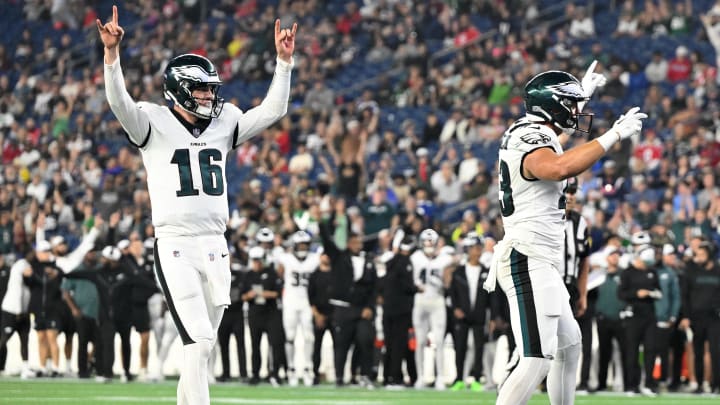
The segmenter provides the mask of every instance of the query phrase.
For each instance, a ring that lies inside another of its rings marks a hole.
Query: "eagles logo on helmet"
[[[592,126],[593,113],[581,113],[577,103],[589,101],[589,97],[585,96],[581,83],[571,74],[561,71],[548,71],[539,74],[532,78],[525,87],[525,103],[526,111],[530,118],[551,123],[561,129],[571,129],[588,134]],[[579,123],[579,117],[587,117],[589,121],[586,127],[580,128]]]
[[[202,56],[193,54],[185,54],[176,57],[169,62],[164,73],[164,92],[165,98],[192,114],[203,119],[217,118],[220,114],[225,101],[217,95],[222,82],[212,62]],[[210,106],[205,105],[192,95],[193,90],[207,88],[213,93]]]

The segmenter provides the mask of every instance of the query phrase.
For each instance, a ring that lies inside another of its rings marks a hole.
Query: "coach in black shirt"
[[[348,239],[346,249],[340,250],[332,239],[331,220],[320,222],[320,233],[325,254],[329,255],[331,266],[330,289],[330,304],[334,306],[333,320],[336,380],[336,385],[344,385],[344,371],[347,354],[353,344],[361,364],[361,385],[369,387],[372,385],[369,377],[372,373],[373,346],[374,334],[373,321],[376,298],[376,271],[372,259],[364,255],[362,238],[359,234],[351,233]]]
[[[247,374],[245,344],[244,335],[244,315],[243,308],[244,302],[241,297],[243,290],[245,290],[245,281],[246,271],[231,269],[230,296],[231,303],[225,310],[224,314],[218,329],[218,344],[220,348],[223,374],[217,380],[222,382],[230,380],[230,365],[229,344],[231,335],[235,336],[237,354],[240,377],[242,379],[247,379]]]
[[[409,236],[405,236],[400,244],[397,252],[387,263],[383,286],[383,329],[385,333],[386,356],[385,361],[387,385],[403,385],[404,381],[402,374],[402,360],[409,357],[408,334],[409,330],[412,326],[412,312],[415,294],[420,291],[413,281],[413,267],[409,256],[413,252],[415,245],[413,238]]]
[[[326,331],[333,335],[333,331],[331,327],[333,308],[329,303],[330,297],[330,287],[331,275],[330,260],[327,255],[321,255],[320,264],[317,271],[311,273],[308,284],[308,295],[313,315],[314,325],[314,334],[315,338],[313,352],[313,372],[314,376],[313,385],[319,384],[319,369],[321,357],[321,353],[322,341]]]
[[[480,237],[472,231],[464,239],[462,243],[467,253],[467,261],[453,272],[452,280],[449,290],[454,320],[454,335],[456,354],[456,380],[452,388],[456,390],[464,388],[464,368],[468,345],[468,335],[472,331],[474,343],[473,374],[475,381],[473,388],[479,390],[479,382],[482,375],[482,363],[484,340],[484,329],[487,312],[491,307],[491,295],[481,287],[487,276],[489,269],[480,263],[483,243]]]
[[[131,278],[120,264],[121,254],[120,250],[113,246],[107,246],[103,249],[99,265],[96,269],[76,270],[64,276],[69,279],[85,279],[95,284],[98,292],[99,303],[98,316],[98,335],[96,341],[95,355],[97,376],[103,378],[105,382],[113,380],[113,366],[115,358],[115,336],[116,330],[114,321],[116,312],[125,310],[124,306],[116,306],[116,303],[124,303],[127,299],[127,286],[131,284]]]
[[[249,254],[251,271],[246,274],[242,298],[249,303],[248,316],[248,322],[250,331],[252,352],[251,356],[252,370],[251,384],[257,384],[259,380],[259,374],[261,362],[260,349],[262,334],[266,332],[272,353],[273,365],[270,377],[272,383],[280,382],[276,373],[280,367],[281,358],[280,354],[284,349],[281,313],[276,302],[282,289],[282,282],[274,268],[263,264],[265,252],[262,247],[256,246],[250,249]]]
[[[694,334],[693,345],[695,359],[703,359],[705,342],[709,342],[712,368],[712,379],[711,386],[714,392],[720,392],[720,270],[713,259],[711,246],[706,241],[694,253],[693,261],[688,264],[686,275],[686,286],[683,299],[684,317],[679,325],[681,329],[691,328]],[[699,385],[697,393],[702,393],[702,384],[704,373],[704,362],[695,360],[695,375]]]
[[[51,252],[49,243],[45,242],[36,246],[36,258],[30,262],[32,271],[23,273],[25,283],[30,289],[29,311],[34,315],[34,326],[37,332],[39,348],[40,374],[44,374],[46,361],[49,356],[52,360],[52,368],[49,375],[54,377],[59,375],[59,351],[57,343],[58,331],[62,329],[61,311],[64,306],[60,287],[64,273],[56,264]]]
[[[621,273],[618,297],[628,303],[623,315],[626,347],[625,358],[627,362],[626,369],[628,373],[626,391],[640,392],[640,371],[638,361],[639,346],[642,345],[647,348],[654,347],[654,334],[656,322],[654,299],[659,297],[660,287],[657,275],[654,269],[656,262],[655,249],[649,245],[639,249],[629,267]],[[654,363],[654,356],[644,356],[644,364],[646,379],[645,388],[655,391],[657,382],[652,378]]]

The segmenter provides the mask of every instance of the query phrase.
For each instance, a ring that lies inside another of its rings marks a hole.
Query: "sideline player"
[[[527,115],[516,121],[504,134],[499,152],[499,196],[505,231],[504,239],[496,245],[493,264],[484,288],[493,291],[497,280],[508,299],[513,333],[520,356],[518,363],[500,388],[497,404],[506,405],[526,404],[541,381],[547,375],[547,386],[551,405],[568,405],[574,402],[575,379],[580,352],[580,331],[569,304],[569,295],[558,272],[562,262],[561,247],[564,243],[564,222],[565,198],[563,191],[566,179],[584,171],[597,161],[618,141],[640,133],[645,115],[635,106],[616,121],[611,129],[593,140],[564,153],[557,137],[566,129],[588,133],[592,120],[586,128],[579,128],[579,117],[593,117],[581,111],[596,87],[604,81],[602,75],[592,73],[592,66],[581,84],[573,75],[560,71],[546,71],[532,78],[525,87],[525,103]]]
[[[221,81],[213,63],[201,56],[190,54],[180,55],[169,62],[164,73],[164,94],[170,106],[134,101],[126,90],[120,63],[119,48],[124,32],[118,21],[117,7],[113,6],[112,18],[105,24],[95,20],[104,48],[106,96],[113,112],[127,133],[129,142],[140,150],[146,170],[155,230],[155,270],[170,311],[184,345],[183,349],[184,359],[177,391],[177,404],[209,405],[208,360],[217,336],[217,330],[225,307],[229,305],[230,273],[230,259],[224,234],[229,216],[224,161],[229,151],[286,115],[290,89],[290,77],[297,24],[290,29],[281,29],[279,19],[275,23],[275,44],[277,52],[277,64],[274,77],[267,95],[260,105],[246,112],[224,101],[218,94]]]
[[[285,335],[285,348],[288,364],[288,381],[290,386],[297,386],[299,377],[295,367],[295,344],[298,328],[302,330],[304,345],[304,360],[303,383],[307,386],[313,386],[313,377],[311,371],[314,342],[314,336],[313,317],[308,295],[308,287],[310,276],[320,266],[320,254],[309,251],[312,238],[307,232],[301,230],[294,233],[290,238],[292,253],[284,253],[278,256],[278,273],[284,279],[282,316]]]
[[[443,254],[438,246],[439,235],[433,229],[425,229],[420,233],[419,240],[420,247],[410,257],[413,267],[415,283],[420,291],[415,297],[412,315],[412,320],[417,344],[415,355],[418,377],[415,384],[416,388],[423,388],[425,384],[424,375],[425,366],[424,359],[424,350],[428,341],[429,333],[432,332],[433,336],[432,341],[435,346],[435,366],[436,371],[435,388],[441,390],[445,388],[444,378],[444,338],[446,331],[447,314],[445,304],[443,277],[445,270],[452,265],[453,259],[450,255]]]

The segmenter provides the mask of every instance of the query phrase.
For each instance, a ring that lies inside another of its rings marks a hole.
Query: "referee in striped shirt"
[[[565,223],[565,242],[563,249],[564,266],[559,270],[570,295],[570,305],[574,312],[582,333],[583,358],[578,391],[588,391],[587,384],[589,376],[591,350],[592,344],[592,324],[596,295],[588,297],[587,286],[587,280],[589,268],[588,258],[590,250],[590,242],[588,226],[584,218],[575,210],[576,196],[578,182],[576,177],[567,178],[567,185],[564,191],[566,200]]]

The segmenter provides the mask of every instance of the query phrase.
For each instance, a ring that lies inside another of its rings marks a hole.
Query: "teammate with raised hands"
[[[594,72],[594,63],[583,80],[583,84],[571,74],[560,71],[549,71],[538,74],[527,83],[524,94],[526,115],[515,122],[504,134],[499,153],[499,195],[505,235],[495,248],[494,259],[485,287],[492,292],[498,282],[507,296],[511,315],[512,327],[519,355],[517,364],[500,388],[497,405],[525,405],[546,375],[548,392],[552,405],[568,405],[573,403],[577,368],[581,349],[581,334],[569,304],[569,296],[558,271],[563,259],[565,198],[563,191],[567,179],[583,172],[601,158],[616,142],[640,133],[645,115],[636,107],[619,117],[610,130],[591,141],[564,152],[558,138],[565,131],[589,133],[593,115],[581,112],[594,90],[604,82],[602,76]],[[590,122],[582,128],[579,122],[581,118],[589,118]]]

